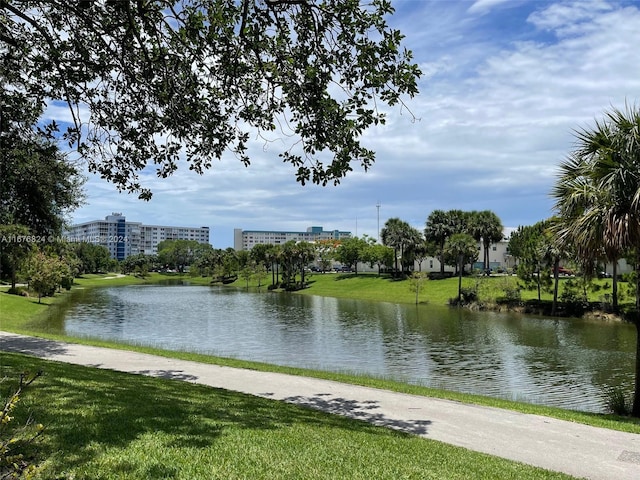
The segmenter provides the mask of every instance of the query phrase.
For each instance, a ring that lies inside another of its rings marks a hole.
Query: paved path
[[[317,379],[218,366],[160,357],[134,352],[72,344],[0,332],[0,350],[23,353],[51,360],[158,377],[176,379],[289,402],[368,421],[374,424],[414,433],[420,436],[556,471],[595,480],[640,480],[640,435],[619,432],[533,415],[393,392]]]

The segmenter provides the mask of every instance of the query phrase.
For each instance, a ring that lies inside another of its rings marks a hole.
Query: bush
[[[560,300],[568,304],[580,304],[588,301],[586,297],[585,298],[584,292],[576,282],[572,279],[566,281],[564,288],[560,296]]]
[[[605,401],[606,407],[609,412],[617,415],[626,416],[630,416],[632,409],[632,399],[631,395],[626,393],[620,386],[604,388]]]
[[[17,295],[27,297],[29,296],[27,288],[22,286],[18,286],[20,287],[10,288],[8,289],[7,293],[14,295]]]
[[[68,291],[72,288],[74,280],[73,276],[66,276],[62,278],[61,283],[61,287]]]
[[[461,291],[461,297],[462,303],[469,303],[476,302],[478,299],[477,289],[475,288],[462,288]]]

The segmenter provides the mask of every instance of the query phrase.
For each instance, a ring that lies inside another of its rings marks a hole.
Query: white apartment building
[[[306,232],[280,231],[266,231],[234,229],[234,247],[235,251],[250,250],[256,245],[261,244],[269,244],[278,245],[283,244],[289,241],[299,241],[314,242],[322,240],[339,240],[352,237],[351,232],[341,231],[338,230],[326,231],[320,226],[314,226],[307,228]]]
[[[65,237],[71,242],[86,242],[106,247],[109,251],[112,258],[119,260],[141,253],[149,255],[156,254],[158,244],[165,240],[194,240],[200,243],[209,243],[209,227],[185,227],[175,226],[145,225],[140,222],[127,222],[122,213],[113,213],[102,220],[97,220],[74,225],[66,232]]]
[[[510,230],[505,232],[503,238],[499,241],[489,245],[489,268],[493,271],[500,269],[510,269],[514,267],[515,263],[515,258],[509,253],[508,248]],[[416,261],[415,269],[427,272],[440,272],[440,263],[439,258],[433,257],[427,257],[420,266]],[[472,269],[482,270],[484,268],[483,264],[484,252],[483,242],[481,240],[478,244],[478,260],[472,265]],[[445,265],[444,271],[451,272],[455,270],[454,266]]]

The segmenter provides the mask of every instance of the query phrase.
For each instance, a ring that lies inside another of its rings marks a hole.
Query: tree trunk
[[[633,320],[636,327],[636,348],[635,373],[634,396],[632,410],[632,416],[636,417],[640,417],[640,249],[637,249],[636,254],[636,309]]]
[[[633,400],[632,411],[631,413],[633,417],[640,418],[640,320],[636,311],[634,322],[636,329],[636,349],[635,372],[634,396]]]
[[[459,271],[458,280],[459,278],[458,287],[458,306],[461,302],[461,294],[462,274],[462,267],[463,257],[461,254],[459,261]]]
[[[554,316],[556,315],[557,303],[558,290],[559,278],[558,279],[559,273],[559,257],[555,257],[554,262],[554,288],[552,308],[551,315]]]
[[[483,239],[484,255],[483,263],[485,271],[486,271],[490,269],[489,252],[489,245],[485,245]]]
[[[15,291],[17,281],[16,264],[12,261],[11,268],[11,287],[12,291]]]
[[[612,306],[614,313],[618,313],[618,291],[617,268],[617,260],[613,262],[612,285]]]
[[[398,257],[397,250],[398,249],[394,248],[395,266],[394,277],[396,277],[399,275],[398,268]]]

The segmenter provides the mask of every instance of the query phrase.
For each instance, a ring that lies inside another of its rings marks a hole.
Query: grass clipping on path
[[[0,361],[0,375],[13,375],[22,370],[43,370],[44,374],[16,413],[23,419],[31,415],[46,426],[39,443],[41,464],[36,478],[115,479],[334,479],[338,478],[363,479],[556,479],[569,477],[338,416],[284,403],[178,381],[153,378],[44,361],[16,354],[3,354]]]

